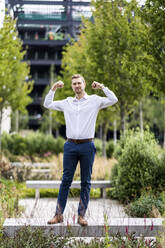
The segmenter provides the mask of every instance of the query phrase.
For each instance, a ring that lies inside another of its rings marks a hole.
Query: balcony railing
[[[57,60],[49,59],[45,60],[47,59],[40,59],[36,60],[32,59],[33,60],[23,60],[26,61],[28,64],[33,65],[42,65],[40,66],[44,65],[42,66],[48,65],[52,65],[61,66],[61,60]]]
[[[67,16],[65,12],[60,12],[58,13],[52,13],[48,14],[42,13],[18,13],[17,16],[19,20],[26,20],[37,21],[37,20],[41,21],[48,20],[61,21],[65,21],[67,20]],[[84,17],[89,18],[89,20],[92,16],[92,12],[90,11],[79,11],[77,12],[73,11],[72,20],[75,21],[81,21],[81,18]]]
[[[23,20],[54,20],[65,21],[66,19],[66,13],[56,13],[52,14],[54,13],[49,14],[35,13],[18,13],[18,19]]]
[[[29,115],[29,120],[37,120],[41,121],[42,119],[42,115],[38,113],[39,114]]]
[[[50,80],[45,78],[46,79],[36,79],[35,81],[35,85],[46,85],[50,84]]]
[[[23,40],[23,44],[26,45],[31,45],[35,46],[36,44],[36,46],[40,45],[45,46],[63,46],[67,44],[68,40]]]
[[[41,0],[43,1],[39,0],[15,0],[15,3],[12,2],[14,0],[9,0],[9,2],[11,1],[13,5],[16,4],[15,5],[20,3],[24,5],[26,4],[27,5],[62,5],[64,6],[73,4],[72,5],[84,6],[88,6],[90,5],[90,1],[88,0],[84,1],[84,0],[83,1],[79,0],[73,1],[66,1],[68,2],[61,0],[62,1],[57,1],[53,0],[55,1]]]

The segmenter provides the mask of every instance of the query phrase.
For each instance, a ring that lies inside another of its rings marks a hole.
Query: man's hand
[[[99,83],[95,81],[92,83],[92,88],[95,89],[103,89],[104,85]]]
[[[59,82],[54,83],[51,89],[53,91],[54,91],[58,88],[63,88],[64,87],[64,83],[61,81],[57,81]]]

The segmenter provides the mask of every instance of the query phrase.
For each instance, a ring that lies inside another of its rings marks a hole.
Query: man
[[[79,205],[78,210],[78,223],[83,226],[86,226],[88,223],[84,218],[86,210],[88,205],[90,193],[92,168],[94,160],[96,149],[93,141],[95,132],[95,127],[97,115],[100,109],[110,106],[116,103],[118,100],[114,93],[102,84],[94,81],[92,84],[92,89],[102,89],[106,96],[107,97],[101,97],[97,95],[89,95],[85,92],[85,88],[86,84],[84,79],[81,75],[77,74],[72,76],[72,88],[75,94],[75,97],[69,97],[63,100],[57,101],[53,101],[55,91],[59,88],[63,88],[65,84],[61,81],[56,82],[52,87],[45,99],[44,103],[44,107],[55,110],[62,111],[64,112],[64,114],[66,125],[66,132],[67,140],[64,145],[63,166],[63,175],[58,197],[55,215],[47,224],[55,224],[63,222],[63,214],[67,200],[69,189],[71,185],[78,161],[80,161],[81,183],[81,188]]]

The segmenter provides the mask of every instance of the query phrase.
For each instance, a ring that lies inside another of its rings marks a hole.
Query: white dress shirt
[[[94,138],[96,121],[99,110],[112,105],[116,103],[118,100],[114,93],[111,91],[106,87],[104,87],[103,90],[106,96],[107,97],[101,97],[97,95],[89,95],[85,94],[84,97],[79,100],[75,97],[67,97],[66,99],[62,100],[53,101],[54,97],[55,91],[50,90],[48,94],[46,95],[44,103],[44,107],[55,110],[64,112],[64,116],[66,125],[66,134],[67,138],[76,139],[83,139]]]

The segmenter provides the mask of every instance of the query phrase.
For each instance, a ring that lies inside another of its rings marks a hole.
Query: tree
[[[148,93],[149,87],[148,77],[152,72],[149,67],[153,61],[153,58],[145,52],[145,37],[147,33],[147,26],[142,24],[138,14],[138,7],[135,0],[128,4],[123,1],[115,1],[111,2],[99,1],[95,3],[96,9],[94,13],[94,24],[86,20],[86,28],[85,32],[88,44],[88,49],[87,53],[90,58],[89,69],[94,75],[98,77],[98,80],[103,80],[105,84],[115,91],[119,99],[120,114],[122,131],[124,132],[125,128],[125,114],[130,111],[133,106],[134,108],[134,102],[141,98],[144,95]]]
[[[2,113],[4,108],[10,107],[13,111],[18,110],[22,112],[26,112],[25,109],[27,105],[31,102],[31,98],[27,95],[32,91],[32,81],[29,80],[30,76],[29,75],[29,69],[28,65],[24,62],[22,62],[25,53],[22,49],[22,43],[18,36],[18,32],[17,34],[15,22],[10,16],[6,15],[3,23],[3,27],[0,30],[0,69],[1,67],[0,74],[0,148],[1,146],[1,133]]]
[[[157,91],[161,92],[165,95],[165,79],[164,81],[165,75],[165,24],[164,26],[165,20],[165,1],[159,0],[146,0],[145,4],[141,10],[141,15],[143,19],[144,22],[148,24],[148,30],[149,28],[148,36],[146,42],[147,46],[146,47],[147,52],[151,54],[154,58],[155,60],[155,64],[154,62],[152,70],[153,69],[155,73],[155,78],[153,78],[152,83],[154,84],[154,88],[157,88]]]
[[[163,109],[164,109],[163,113],[162,114],[164,133],[164,147],[165,145],[165,103],[163,99],[164,99],[165,93],[165,39],[165,24],[164,26],[165,20],[165,1],[159,0],[146,0],[146,3],[140,12],[144,22],[149,24],[148,25],[149,30],[148,35],[148,37],[146,42],[147,46],[146,47],[146,51],[151,54],[154,58],[155,62],[152,69],[155,75],[152,79],[152,83],[157,94],[160,98],[161,102],[160,106],[164,105]]]
[[[29,119],[28,111],[26,109],[26,112],[22,113],[21,113],[17,110],[11,113],[11,131],[16,132],[18,132],[24,129],[28,129],[28,125]]]
[[[146,127],[148,126],[150,129],[154,131],[156,128],[158,131],[157,135],[156,135],[161,143],[163,139],[163,146],[165,146],[165,130],[164,126],[165,120],[164,111],[165,113],[164,105],[165,107],[163,99],[155,97],[156,96],[150,96],[150,97],[143,98],[141,102],[143,115],[143,126]],[[140,118],[141,110],[140,112],[141,107],[139,103],[134,109],[132,113],[128,116],[128,123],[129,129],[134,128],[138,126],[140,126],[140,122],[141,116]]]
[[[64,125],[64,118],[62,113],[58,111],[54,111],[47,109],[44,108],[44,110],[42,122],[41,127],[41,131],[46,133],[47,134],[52,135],[52,132],[55,131],[56,133],[56,137],[60,136],[59,135],[59,128],[63,123]],[[51,86],[55,81],[56,76],[55,76],[53,72],[55,68],[51,67],[50,72],[50,78],[51,84],[46,87],[42,97],[42,102],[44,102],[45,97],[49,90],[50,90]],[[57,90],[56,93],[56,98],[60,99],[59,92],[60,94],[60,90]]]
[[[149,93],[151,88],[149,79],[152,74],[151,66],[153,62],[153,57],[148,54],[145,49],[145,37],[148,31],[148,26],[142,23],[140,18],[138,15],[138,7],[136,1],[129,3],[125,1],[105,1],[101,0],[92,3],[94,7],[93,16],[94,21],[92,22],[83,18],[83,26],[78,41],[72,43],[67,46],[63,54],[63,58],[62,65],[63,69],[62,73],[64,79],[70,78],[72,73],[80,73],[84,75],[87,81],[92,83],[93,80],[103,83],[116,93],[119,100],[118,105],[114,107],[117,114],[120,110],[121,124],[121,128],[124,134],[125,126],[125,114],[131,110],[134,106],[135,101],[139,100],[144,95]],[[110,109],[106,109],[105,111],[101,111],[101,122],[108,126],[107,120],[111,114]],[[88,92],[91,92],[91,88],[87,85]],[[103,129],[107,132],[107,127]]]
[[[63,78],[62,79],[65,83],[65,97],[73,94],[71,87],[71,76],[76,73],[79,73],[85,76],[87,92],[90,93],[96,93],[96,90],[91,89],[91,85],[94,80],[99,82],[104,83],[104,78],[100,81],[97,76],[97,71],[94,76],[93,74],[93,70],[89,67],[88,63],[90,63],[88,55],[87,44],[86,46],[87,39],[86,41],[86,37],[83,32],[82,34],[77,42],[72,41],[72,43],[67,45],[63,53],[62,67],[63,69],[62,74]],[[102,154],[104,156],[106,156],[106,140],[107,132],[114,117],[116,118],[116,108],[110,108],[102,110],[99,114],[96,127],[97,129],[100,125],[102,128],[102,133],[103,131],[102,140],[103,141]],[[99,90],[97,90],[97,94],[104,96],[104,94]],[[63,92],[60,93],[63,94]]]

